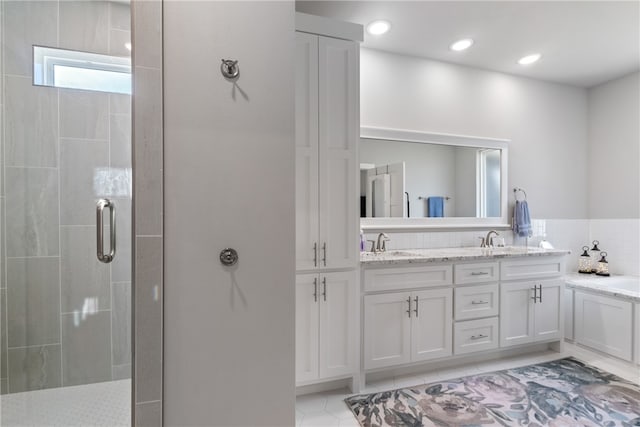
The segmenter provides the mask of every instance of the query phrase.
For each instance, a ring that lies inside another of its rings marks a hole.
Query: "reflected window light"
[[[83,68],[78,66],[58,65],[54,65],[53,70],[53,86],[58,87],[100,91],[127,94],[131,94],[131,74],[97,69]]]
[[[111,197],[126,198],[130,198],[132,194],[132,168],[94,168],[93,185],[94,195],[99,198]]]
[[[99,301],[97,297],[84,298],[83,304],[81,310],[73,310],[73,322],[75,327],[79,327],[82,321],[84,321],[91,315],[96,314],[99,310]]]

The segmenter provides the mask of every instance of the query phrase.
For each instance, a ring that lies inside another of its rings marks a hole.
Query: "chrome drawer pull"
[[[327,246],[326,242],[324,243],[323,244],[323,249],[322,247],[323,253],[323,258],[322,260],[325,267],[327,266]]]
[[[314,299],[314,302],[316,302],[319,300],[317,299],[318,293],[318,281],[317,277],[315,277],[313,283],[314,287],[314,291],[313,295]]]
[[[407,299],[408,306],[408,310],[405,311],[408,313],[408,317],[411,318],[411,299],[410,295]]]
[[[487,275],[490,273],[486,272],[471,272],[472,277],[473,276]]]
[[[481,301],[472,301],[471,304],[474,305],[479,305],[486,304],[490,303],[488,301],[484,301],[480,300]]]
[[[481,335],[474,335],[470,337],[471,340],[475,340],[479,339],[486,338],[489,336],[487,335],[479,334]]]
[[[316,241],[313,246],[314,256],[313,260],[314,264],[314,267],[317,267],[318,252],[317,243]]]

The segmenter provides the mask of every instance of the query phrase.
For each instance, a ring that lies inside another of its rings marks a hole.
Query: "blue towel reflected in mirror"
[[[427,197],[427,207],[428,217],[444,217],[444,197],[439,196]]]

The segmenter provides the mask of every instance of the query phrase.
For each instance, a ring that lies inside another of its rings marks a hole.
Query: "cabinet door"
[[[411,294],[406,291],[386,294],[364,296],[364,369],[370,369],[396,365],[411,362],[411,346],[410,341],[411,337],[410,298]]]
[[[318,246],[319,238],[319,193],[318,170],[319,164],[318,141],[318,36],[302,33],[296,33],[295,105],[296,157],[295,161],[296,179],[296,265],[297,271],[317,267]]]
[[[440,289],[436,290],[429,290],[412,293],[412,301],[411,348],[411,361],[415,362],[444,357],[452,354],[452,326],[453,306],[452,289]]]
[[[532,298],[534,294],[533,288],[536,283],[528,282],[505,283],[501,283],[500,298],[500,346],[504,347],[529,343],[533,341],[534,337],[534,321],[533,302]]]
[[[359,225],[359,190],[356,186],[358,182],[359,170],[357,163],[357,142],[359,138],[359,48],[358,43],[319,36],[319,105],[320,207],[320,256],[322,267],[335,268],[356,267],[359,261]]]
[[[542,287],[538,292],[538,301],[534,303],[534,316],[535,320],[534,331],[535,341],[541,341],[553,339],[560,339],[563,335],[564,318],[563,291],[564,286],[562,280],[547,280],[545,281],[539,281],[537,285]]]
[[[575,339],[577,343],[593,348],[614,356],[630,361],[632,360],[632,343],[633,339],[632,324],[632,303],[628,301],[576,291],[575,296]]]
[[[318,295],[320,312],[319,367],[320,378],[325,378],[351,374],[356,370],[356,360],[355,356],[356,346],[359,342],[356,331],[357,323],[355,307],[356,303],[356,291],[357,287],[355,271],[320,274],[319,291]]]
[[[295,323],[296,337],[296,382],[301,382],[313,380],[318,378],[318,353],[319,331],[319,295],[318,274],[300,274],[296,276],[296,305],[295,309],[296,315]]]

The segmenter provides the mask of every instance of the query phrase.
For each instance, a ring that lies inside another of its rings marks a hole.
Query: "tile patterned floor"
[[[22,427],[49,426],[72,427],[70,426],[114,427],[131,425],[131,379],[76,386],[49,389],[2,395],[0,402],[0,426]]]
[[[0,399],[0,426],[35,426],[44,425],[77,426],[93,425],[112,426],[129,426],[130,380],[124,380],[81,386],[5,395]],[[513,357],[409,376],[401,376],[367,384],[362,393],[381,391],[455,378],[477,373],[493,371],[544,362],[572,355],[585,362],[632,381],[640,383],[640,372],[639,368],[616,359],[566,343],[565,351],[561,354],[550,351]],[[319,427],[358,427],[359,425],[343,400],[350,395],[348,390],[344,389],[301,396],[297,398],[296,409],[296,425],[302,427],[314,426]]]
[[[640,384],[640,368],[617,359],[582,348],[566,342],[563,353],[548,351],[517,356],[446,369],[436,372],[391,378],[382,381],[367,383],[366,387],[360,394],[382,391],[438,381],[479,373],[488,372],[550,361],[564,357],[573,356],[587,363],[631,381]],[[327,427],[360,426],[342,399],[351,395],[347,389],[298,396],[296,403],[296,427]]]

